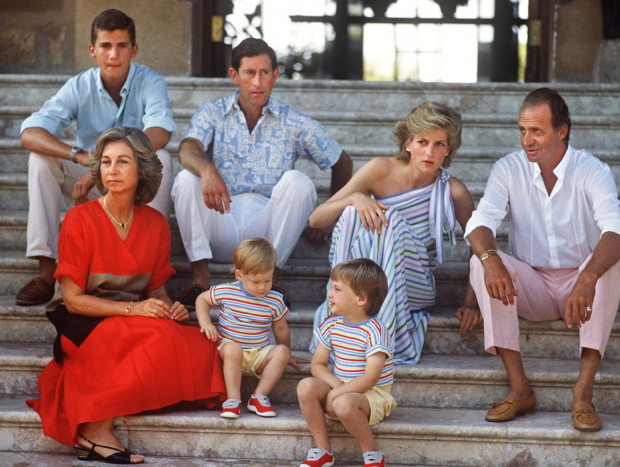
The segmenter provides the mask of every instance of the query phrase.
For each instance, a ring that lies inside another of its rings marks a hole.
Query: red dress
[[[69,338],[71,332],[59,336],[58,349],[63,361],[52,360],[41,373],[37,384],[41,397],[27,402],[41,417],[44,434],[64,444],[74,445],[79,424],[161,408],[183,401],[199,401],[208,408],[220,406],[227,396],[217,352],[217,343],[210,341],[195,327],[182,325],[172,320],[154,318],[115,316],[93,321],[93,328],[82,341]],[[126,240],[122,241],[97,200],[75,207],[68,212],[62,225],[59,243],[59,263],[54,277],[68,276],[90,294],[115,300],[139,301],[141,293],[161,287],[175,271],[169,264],[170,246],[170,230],[162,214],[147,206],[136,206],[133,223]],[[48,306],[48,317],[64,309],[58,286],[57,293]],[[66,321],[92,319],[66,313]]]

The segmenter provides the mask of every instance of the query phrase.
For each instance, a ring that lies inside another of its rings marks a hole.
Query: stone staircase
[[[422,361],[416,366],[397,366],[393,394],[400,405],[391,416],[372,430],[390,465],[549,465],[568,466],[620,464],[620,319],[617,319],[596,382],[594,403],[601,415],[605,428],[591,435],[573,430],[569,412],[572,385],[579,370],[577,334],[561,322],[521,324],[521,342],[526,370],[538,397],[537,413],[507,423],[491,424],[483,420],[490,402],[504,397],[508,385],[500,360],[484,353],[481,329],[462,337],[454,313],[465,291],[468,250],[462,239],[447,251],[448,262],[437,269],[438,303],[432,312]],[[36,394],[36,377],[51,357],[52,327],[47,321],[42,307],[18,307],[13,298],[20,286],[36,272],[36,264],[24,257],[27,208],[27,152],[17,143],[21,121],[52,95],[68,77],[62,76],[0,75],[0,389],[0,465],[79,465],[70,449],[43,436],[38,415],[26,407],[24,400]],[[395,152],[391,131],[396,119],[404,117],[416,104],[428,99],[440,100],[461,110],[464,119],[463,144],[450,171],[464,181],[478,200],[492,164],[498,157],[519,147],[516,118],[522,98],[536,85],[482,84],[475,85],[314,81],[297,82],[281,80],[274,95],[322,122],[353,158],[357,169],[370,158]],[[296,402],[295,387],[299,379],[310,373],[307,365],[299,371],[290,368],[271,396],[279,416],[267,421],[245,411],[235,422],[221,419],[216,411],[175,409],[118,418],[117,433],[130,449],[147,454],[147,460],[158,465],[261,466],[297,466],[313,443]],[[557,85],[573,113],[572,143],[587,149],[609,164],[620,186],[620,85]],[[301,238],[280,279],[293,301],[289,320],[294,352],[307,356],[314,311],[324,296],[329,269],[327,244],[315,245]],[[178,127],[169,148],[174,156],[193,113],[203,102],[230,94],[234,90],[228,79],[168,78],[169,90]],[[338,465],[359,465],[362,458],[356,443],[339,424],[329,423]],[[178,272],[168,284],[173,295],[189,283],[190,273],[173,215],[170,220],[173,236],[173,265]],[[329,175],[302,161],[297,165],[314,179],[322,201],[326,197]],[[230,280],[231,265],[212,264],[215,281]],[[247,395],[256,381],[245,380],[243,395]],[[506,228],[501,228],[500,245],[506,245]],[[62,135],[71,141],[72,128]]]

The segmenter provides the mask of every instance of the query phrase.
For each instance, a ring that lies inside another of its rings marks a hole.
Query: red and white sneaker
[[[223,403],[223,408],[220,414],[221,417],[231,419],[235,419],[239,417],[241,402],[242,401],[238,399],[230,398]]]
[[[368,451],[363,453],[364,461],[364,467],[385,467],[385,460],[383,454],[379,451]]]
[[[330,467],[334,465],[334,457],[332,452],[329,452],[323,449],[315,448],[311,448],[308,453],[307,458],[299,467]]]
[[[256,396],[252,395],[249,400],[247,406],[248,410],[253,412],[260,416],[265,417],[276,417],[276,411],[272,409],[268,396],[262,395]]]

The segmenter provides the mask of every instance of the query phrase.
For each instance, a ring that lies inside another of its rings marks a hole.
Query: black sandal
[[[77,453],[77,459],[85,461],[101,461],[112,464],[134,464],[131,460],[130,455],[131,457],[132,452],[126,449],[122,450],[117,448],[98,444],[93,442],[82,435],[78,433],[79,436],[86,441],[91,444],[91,449],[87,448],[78,444],[74,447]],[[113,450],[118,452],[105,457],[95,451],[96,447]],[[135,464],[143,463],[144,461],[139,462],[135,462]]]

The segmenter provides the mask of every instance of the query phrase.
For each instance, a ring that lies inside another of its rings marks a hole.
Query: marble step
[[[323,301],[325,296],[325,286],[329,277],[330,267],[326,257],[321,258],[290,258],[280,272],[279,285],[283,287],[294,302],[308,302],[319,303]],[[0,295],[14,295],[29,280],[38,273],[36,261],[25,258],[23,251],[13,250],[11,251],[0,251]],[[453,261],[439,266],[434,273],[438,289],[437,298],[437,305],[455,305],[460,302],[466,290],[467,262]],[[187,258],[183,255],[171,257],[171,263],[177,272],[167,283],[167,287],[172,297],[176,297],[187,287],[191,285],[191,270]],[[233,280],[231,264],[211,263],[210,268],[213,277],[214,283]]]
[[[28,178],[27,173],[8,173],[0,172],[0,211],[27,211],[29,206],[28,195]],[[312,178],[318,195],[318,203],[325,201],[329,196],[329,181],[324,178],[319,178],[317,173],[317,178]],[[471,193],[475,201],[479,200],[483,193],[487,181],[467,181],[466,185]],[[73,204],[69,196],[64,196],[62,202],[63,209],[66,210],[73,206]],[[310,176],[315,176],[312,174],[313,168],[308,165],[302,169]]]
[[[21,251],[25,255],[27,244],[26,235],[28,214],[27,210],[0,210],[0,251]],[[329,239],[324,241],[314,242],[302,236],[298,241],[291,255],[291,260],[300,260],[306,258],[327,261],[331,244]],[[463,239],[461,227],[457,225],[456,234],[456,244],[452,246],[446,238],[444,242],[446,258],[447,262],[468,261],[470,254],[470,248]],[[168,220],[171,230],[171,253],[173,257],[179,257],[177,261],[183,261],[186,256],[175,215],[171,214]],[[498,244],[504,251],[508,251],[507,224],[505,221],[497,231]],[[61,223],[64,216],[64,211],[61,215]]]
[[[424,354],[463,355],[486,355],[483,342],[483,331],[481,327],[470,333],[463,335],[459,332],[460,321],[455,317],[456,307],[445,307],[437,306],[430,310],[430,318],[423,350]],[[53,327],[46,318],[43,305],[28,307],[15,305],[14,296],[0,295],[0,342],[27,343],[52,343],[55,336]],[[531,357],[576,358],[579,343],[577,331],[569,329],[562,320],[537,323],[520,320],[520,344],[523,355]],[[318,303],[293,302],[287,321],[291,330],[293,351],[303,351],[308,349],[312,333],[313,319]],[[605,359],[620,361],[620,314],[618,314],[611,332],[606,351]],[[190,315],[190,323],[196,325],[197,321],[193,311]],[[213,320],[217,320],[217,311],[214,307],[211,311]]]
[[[502,145],[493,147],[475,146],[462,146],[449,169],[450,173],[465,182],[476,199],[481,195],[492,165],[498,158],[519,148],[518,145],[507,146]],[[0,174],[27,174],[28,151],[20,146],[17,138],[0,138]],[[355,172],[373,157],[390,156],[396,151],[395,143],[385,145],[349,144],[342,146],[353,160]],[[331,171],[322,171],[315,164],[302,159],[297,161],[296,168],[307,174],[314,180],[318,190],[327,190]],[[591,150],[598,158],[610,165],[616,177],[616,181],[620,183],[620,159],[615,148],[611,149],[604,149],[595,147]],[[172,156],[173,168],[176,175],[182,168],[176,157],[179,141],[174,139],[167,147]],[[180,139],[184,135],[178,135]]]
[[[615,465],[620,457],[620,415],[600,412],[605,427],[598,433],[582,433],[573,429],[569,413],[540,411],[505,423],[492,424],[484,421],[485,410],[406,407],[397,407],[387,419],[373,427],[373,434],[389,465],[457,465],[461,466],[542,465],[548,466]],[[235,459],[260,465],[270,459],[276,459],[275,465],[298,465],[313,444],[298,406],[279,406],[278,417],[263,419],[244,412],[240,418],[232,421],[222,419],[216,411],[164,411],[117,418],[115,429],[120,440],[130,449],[150,456],[207,459]],[[66,452],[68,460],[72,449],[43,436],[38,416],[19,399],[3,397],[0,401],[0,453],[58,454]],[[330,440],[338,462],[360,464],[361,453],[357,444],[338,422],[328,422]]]
[[[388,108],[395,114],[406,113],[416,104],[425,100],[439,100],[456,108],[485,113],[506,113],[516,115],[523,99],[528,92],[541,86],[541,83],[476,83],[472,84],[444,83],[384,82],[330,80],[288,80],[280,78],[274,90],[274,95],[300,110],[305,111],[324,109],[326,105],[345,111],[357,111],[361,106],[368,111],[383,111]],[[2,74],[0,78],[0,105],[22,105],[39,107],[46,100],[55,94],[70,76],[66,75],[36,75]],[[617,99],[620,95],[620,86],[615,84],[571,83],[553,83],[553,87],[563,95],[573,114],[618,115]],[[197,108],[205,102],[232,94],[236,88],[229,78],[166,77],[168,92],[173,108]]]
[[[313,110],[306,112],[310,117],[320,122],[332,137],[342,145],[361,144],[372,146],[379,145],[394,145],[394,138],[392,132],[396,119],[404,117],[406,113],[399,115],[390,110],[377,111],[359,110],[347,112],[329,105],[318,111]],[[517,124],[517,113],[495,114],[485,112],[471,113],[465,108],[462,112],[463,121],[462,142],[463,147],[493,147],[507,145],[518,147],[520,142]],[[597,149],[614,149],[620,145],[620,133],[614,130],[620,126],[620,115],[608,115],[600,116],[591,112],[581,115],[573,114],[571,134],[573,140],[582,147]],[[0,106],[0,138],[19,138],[21,122],[38,108],[31,107]],[[173,140],[180,141],[186,133],[190,120],[196,111],[193,107],[174,108],[174,118],[177,128],[173,136]],[[64,136],[70,137],[75,133],[70,129],[64,131]]]
[[[146,461],[149,466],[174,467],[194,467],[198,465],[204,467],[298,467],[301,460],[291,461],[274,459],[246,460],[230,458],[184,457],[169,457],[155,456],[148,454]],[[60,453],[46,453],[12,452],[0,452],[0,462],[3,467],[22,467],[26,466],[49,467],[65,467],[71,465],[79,466],[86,465],[83,461],[77,461],[74,452]],[[338,467],[359,467],[359,463],[351,464],[345,464],[338,462]],[[103,462],[95,463],[89,462],[88,465],[105,466]],[[419,467],[425,467],[421,464],[415,465]]]
[[[490,166],[499,156],[515,150],[515,146],[480,147],[469,147],[465,146],[460,148],[450,170],[463,170],[471,164],[477,164],[476,168],[486,167],[487,174]],[[0,152],[3,156],[0,160],[0,173],[27,173],[28,151],[21,146],[18,138],[0,138]],[[352,158],[354,163],[354,171],[364,164],[371,158],[382,156],[391,156],[397,149],[394,143],[386,145],[349,144],[343,147]],[[302,159],[296,162],[298,167],[314,179],[329,178],[329,171],[322,171],[312,163]],[[176,158],[179,142],[183,135],[177,132],[178,140],[174,137],[167,147],[172,156],[175,174],[182,168]],[[604,160],[614,161],[617,153],[612,150],[602,150],[597,155]],[[478,175],[478,179],[464,177],[455,173],[454,175],[470,180],[482,180],[480,170],[471,171],[471,175]]]
[[[508,392],[507,377],[499,358],[488,354],[482,355],[433,354],[427,352],[417,365],[396,365],[395,370],[395,380],[392,393],[400,406],[413,407],[487,409],[494,400],[501,400]],[[579,361],[574,348],[573,358],[524,357],[524,366],[530,382],[537,396],[537,408],[547,411],[569,411],[572,398],[572,388],[579,373]],[[52,347],[50,343],[21,343],[1,342],[0,347],[0,388],[5,395],[37,394],[36,383],[39,374],[51,358]],[[602,361],[595,380],[594,405],[601,411],[620,414],[620,361],[607,358]],[[282,404],[297,404],[296,387],[300,379],[310,375],[308,364],[302,364],[300,370],[289,367],[270,395],[272,401],[276,407]],[[248,377],[243,379],[242,392],[245,401],[257,385],[257,379]],[[300,358],[311,359],[308,351],[293,351],[294,355]]]

